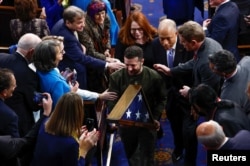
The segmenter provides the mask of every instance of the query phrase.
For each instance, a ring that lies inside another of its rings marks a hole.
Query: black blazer
[[[18,117],[14,111],[4,103],[4,101],[0,99],[0,135],[11,135],[13,137],[19,137],[18,126]]]
[[[185,49],[179,42],[179,40],[177,40],[175,51],[175,55],[173,65],[174,67],[184,63],[193,58],[193,52],[189,52],[185,50]],[[154,63],[158,63],[163,64],[167,66],[167,60],[166,51],[160,43],[159,38],[155,38],[153,42],[153,49],[154,59]],[[184,77],[177,77],[179,78],[174,77],[170,77],[166,76],[170,84],[166,87],[168,88],[174,85],[178,87],[176,88],[181,88],[182,85],[190,85],[192,81],[191,74],[192,70],[188,71],[185,72],[187,73],[182,73],[182,76]]]
[[[0,165],[3,166],[19,166],[18,158],[16,158],[20,155],[26,154],[28,153],[32,154],[35,146],[37,136],[41,125],[46,117],[46,116],[43,115],[30,131],[28,133],[25,137],[21,138],[12,138],[11,135],[0,136]]]
[[[15,111],[19,118],[19,129],[20,135],[21,137],[25,135],[32,127],[34,124],[33,111],[36,111],[40,108],[33,101],[34,90],[35,91],[39,90],[39,83],[38,78],[35,72],[31,70],[28,66],[28,62],[26,60],[23,56],[16,52],[12,55],[3,55],[3,57],[0,53],[0,67],[3,68],[7,68],[11,69],[14,73],[16,80],[17,87],[16,88],[14,92],[12,97],[8,99],[6,99],[5,103]]]
[[[192,86],[192,70],[185,72],[180,75],[171,76],[167,76],[161,73],[161,75],[165,78],[166,84],[166,86],[168,90],[168,96],[167,109],[171,109],[171,105],[175,103],[183,103],[187,104],[188,101],[181,96],[179,92],[179,89],[181,89],[183,85]],[[174,67],[184,63],[193,58],[193,52],[188,52],[179,42],[179,40],[177,40],[173,65]],[[158,63],[163,64],[167,66],[167,60],[166,51],[162,45],[160,43],[159,38],[156,38],[153,42],[154,63]]]

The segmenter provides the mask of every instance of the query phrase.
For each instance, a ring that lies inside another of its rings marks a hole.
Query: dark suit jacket
[[[79,87],[83,89],[87,89],[87,85],[86,78],[87,80],[86,71],[86,67],[89,67],[98,70],[104,70],[106,62],[102,60],[97,59],[87,55],[83,54],[83,50],[81,45],[80,43],[75,36],[73,32],[69,29],[68,29],[64,23],[63,18],[56,23],[52,29],[51,33],[52,35],[63,36],[64,38],[64,47],[65,53],[62,61],[60,62],[58,67],[60,71],[61,71],[65,70],[66,66],[72,69],[76,69],[77,73],[77,80],[79,83]]]
[[[0,67],[4,68],[8,68],[12,70],[14,73],[16,80],[17,87],[16,88],[14,92],[12,97],[6,99],[5,103],[15,111],[19,118],[19,128],[20,136],[22,137],[31,129],[34,124],[33,111],[36,111],[40,108],[33,101],[34,90],[35,91],[39,90],[39,84],[38,78],[35,72],[34,72],[28,67],[28,63],[24,57],[18,53],[17,52],[12,55],[10,55],[4,56],[0,55]]]
[[[228,139],[228,141],[218,150],[249,150],[250,148],[250,142],[248,138],[250,137],[250,131],[246,130],[240,130],[235,136]]]
[[[221,100],[217,105],[216,109],[210,112],[209,113],[207,119],[209,120],[211,119],[219,123],[222,127],[227,137],[232,137],[241,130],[245,129],[250,131],[250,122],[245,113],[240,107],[239,105],[232,101],[228,100]]]
[[[180,74],[192,70],[193,84],[193,86],[196,86],[202,83],[209,85],[217,92],[219,92],[220,86],[220,77],[212,72],[209,67],[208,55],[216,52],[220,50],[222,50],[222,48],[220,44],[214,40],[209,38],[206,38],[203,43],[199,49],[197,53],[197,58],[196,60],[192,59],[185,63],[177,66],[171,69],[172,76],[173,75]]]
[[[247,86],[250,81],[250,68],[249,70],[250,59],[246,62],[248,62],[248,67],[244,67],[240,65],[237,65],[237,73],[232,77],[224,81],[223,85],[221,89],[221,93],[220,98],[222,99],[226,99],[231,100],[235,102],[241,106],[244,110],[250,119],[250,101],[248,97],[246,92]],[[245,60],[244,58],[241,60]],[[242,61],[241,61],[242,63],[244,62]]]
[[[18,126],[18,117],[14,111],[3,102],[4,101],[0,99],[0,135],[11,135],[13,137],[19,137]]]
[[[187,104],[188,101],[181,96],[179,92],[179,89],[181,89],[183,85],[192,86],[192,70],[191,70],[186,73],[179,76],[175,76],[175,77],[163,75],[161,75],[165,78],[166,82],[166,87],[168,90],[168,96],[167,101],[168,99],[167,106],[167,110],[171,109],[171,106],[177,103],[180,104],[180,102],[183,104]],[[185,48],[179,43],[179,40],[177,40],[173,65],[174,67],[184,63],[193,58],[193,52],[187,52]],[[160,43],[159,38],[155,38],[153,42],[153,47],[154,63],[158,63],[163,64],[167,66],[167,60],[166,51]]]
[[[21,138],[12,138],[10,135],[0,136],[0,165],[3,166],[18,166],[18,156],[22,156],[23,154],[32,153],[33,153],[34,148],[39,129],[43,121],[43,120],[47,117],[43,115],[39,120],[29,132],[25,137]]]
[[[239,59],[239,55],[237,45],[238,37],[239,33],[240,15],[239,10],[236,4],[230,1],[226,3],[221,5],[216,12],[212,18],[211,22],[207,28],[209,28],[205,31],[207,37],[210,37],[217,41],[221,44],[223,48],[232,52],[237,58],[238,61]]]

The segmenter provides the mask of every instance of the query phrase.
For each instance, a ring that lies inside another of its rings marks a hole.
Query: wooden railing
[[[246,44],[248,45],[238,45],[238,49],[241,56],[250,55],[250,44]]]

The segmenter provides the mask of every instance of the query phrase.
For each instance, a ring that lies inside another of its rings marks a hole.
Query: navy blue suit
[[[18,117],[14,111],[4,103],[4,101],[0,99],[0,134],[1,136],[6,135],[11,135],[13,137],[19,137],[18,126]]]
[[[19,118],[19,132],[21,137],[22,137],[31,129],[34,124],[33,111],[35,111],[39,110],[39,109],[38,105],[33,102],[34,91],[36,91],[39,89],[39,85],[38,78],[35,72],[34,72],[28,67],[28,63],[27,61],[23,56],[16,52],[12,55],[4,55],[0,54],[0,67],[3,68],[8,68],[12,70],[16,79],[16,82],[17,86],[11,97],[5,100],[5,103],[11,108],[15,111]]]
[[[228,139],[228,141],[218,150],[249,150],[250,148],[250,142],[248,138],[250,137],[250,131],[246,130],[240,130],[235,136]]]
[[[237,6],[234,2],[229,1],[219,6],[205,32],[207,37],[210,37],[217,41],[222,45],[223,49],[225,49],[231,51],[235,56],[238,61],[239,61],[239,54],[237,46],[238,37],[239,33],[240,18],[240,14],[239,10]]]
[[[86,73],[87,67],[89,67],[98,70],[102,70],[102,72],[105,68],[106,62],[102,60],[97,59],[87,55],[83,54],[83,50],[81,45],[80,43],[75,36],[73,32],[69,29],[68,29],[64,23],[63,18],[56,23],[52,29],[51,33],[52,35],[63,36],[64,38],[64,47],[65,53],[62,61],[60,62],[58,67],[60,71],[61,71],[65,70],[66,66],[72,69],[76,69],[77,73],[77,80],[79,83],[79,87],[82,89],[87,89],[87,78]]]

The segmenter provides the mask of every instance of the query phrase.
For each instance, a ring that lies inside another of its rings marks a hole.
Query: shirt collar
[[[227,142],[229,138],[227,137],[226,137],[223,142],[217,149],[219,149]]]

